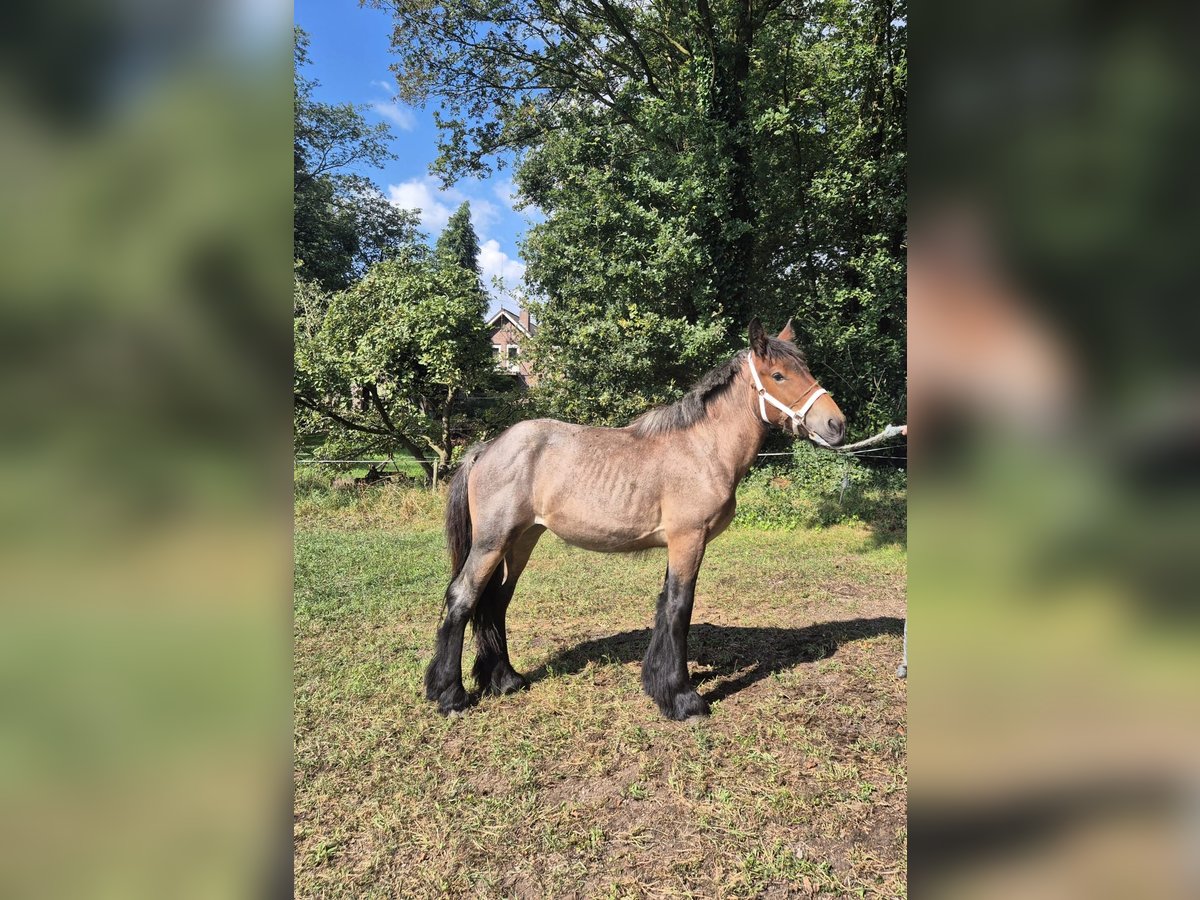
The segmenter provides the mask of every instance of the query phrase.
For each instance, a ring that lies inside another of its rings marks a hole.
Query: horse
[[[451,559],[451,574],[433,657],[424,675],[425,695],[446,716],[460,715],[472,702],[462,682],[462,652],[466,623],[472,624],[478,651],[472,673],[480,694],[505,695],[529,686],[509,660],[505,616],[517,583],[541,535],[548,529],[570,545],[605,553],[631,552],[666,546],[668,565],[641,674],[642,687],[669,720],[693,721],[709,715],[709,706],[690,683],[687,666],[687,642],[697,577],[707,544],[727,527],[735,514],[735,489],[750,468],[774,425],[829,448],[843,442],[847,425],[840,409],[811,373],[789,322],[776,337],[770,337],[756,317],[749,324],[749,346],[707,374],[678,402],[646,412],[624,428],[588,427],[545,418],[514,424],[491,441],[468,449],[449,486],[446,531]]]

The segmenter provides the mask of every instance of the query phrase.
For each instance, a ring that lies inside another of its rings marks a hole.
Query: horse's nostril
[[[839,435],[842,434],[845,425],[840,421],[832,417],[828,419],[828,427],[831,433]]]

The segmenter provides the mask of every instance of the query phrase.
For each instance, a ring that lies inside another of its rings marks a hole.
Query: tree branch
[[[606,0],[596,0],[606,19],[621,35],[638,60],[645,77],[647,87],[655,97],[662,98],[648,60],[640,44],[623,19],[620,11],[614,7]]]
[[[374,428],[357,423],[342,416],[298,394],[294,394],[294,402],[325,416],[352,430],[372,434],[387,436],[393,436],[396,432]]]

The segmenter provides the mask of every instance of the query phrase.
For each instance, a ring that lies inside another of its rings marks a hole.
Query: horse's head
[[[749,326],[750,350],[748,361],[751,382],[758,395],[757,404],[760,416],[767,422],[806,436],[820,444],[836,446],[844,440],[846,428],[845,417],[832,398],[818,383],[811,373],[803,355],[793,342],[795,337],[790,320],[778,336],[773,338],[767,335],[758,319],[754,317]]]

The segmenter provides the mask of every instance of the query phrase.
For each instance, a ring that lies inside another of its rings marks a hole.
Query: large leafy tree
[[[445,468],[459,442],[475,436],[482,423],[462,418],[469,393],[491,382],[490,344],[484,325],[484,302],[474,274],[458,266],[442,264],[424,254],[413,254],[378,263],[350,288],[328,297],[317,285],[297,279],[295,297],[295,398],[299,436],[314,435],[324,442],[317,452],[329,454],[400,451],[425,460],[432,452]],[[422,466],[431,477],[434,467],[426,461]]]
[[[520,195],[547,215],[526,240],[527,275],[542,327],[535,347],[543,402],[552,413],[612,423],[676,390],[738,343],[752,313],[781,320],[796,314],[818,376],[830,385],[849,414],[874,424],[898,415],[903,391],[903,320],[905,8],[902,0],[818,0],[802,5],[786,0],[597,0],[565,6],[540,0],[455,0],[436,6],[420,0],[380,0],[397,18],[393,46],[400,93],[413,102],[438,101],[443,140],[436,168],[449,179],[480,171],[516,152]]]
[[[765,315],[781,320],[794,314],[816,371],[860,429],[903,420],[906,390],[906,117],[907,111],[906,6],[903,0],[828,0],[808,6],[803,28],[785,17],[772,21],[763,36],[753,74],[756,184],[759,197],[756,304]]]
[[[379,167],[395,155],[388,149],[392,134],[386,124],[368,125],[360,109],[352,104],[331,104],[315,101],[313,94],[317,81],[304,77],[303,68],[309,64],[307,35],[299,28],[294,29],[294,257],[302,263],[302,276],[331,291],[346,287],[376,262],[406,252],[417,238],[415,213],[397,208],[366,178],[353,172],[356,167]]]
[[[782,3],[772,0],[760,6],[729,0],[641,4],[608,0],[566,5],[539,0],[455,0],[434,6],[422,0],[372,0],[373,5],[392,10],[397,21],[392,43],[401,95],[413,103],[440,100],[441,154],[435,166],[447,179],[478,172],[500,153],[538,148],[551,136],[577,127],[602,144],[619,137],[637,154],[687,155],[703,165],[705,206],[699,213],[712,268],[709,274],[726,313],[737,322],[749,319],[749,291],[744,275],[751,263],[753,228],[751,130],[744,96],[755,34]]]

